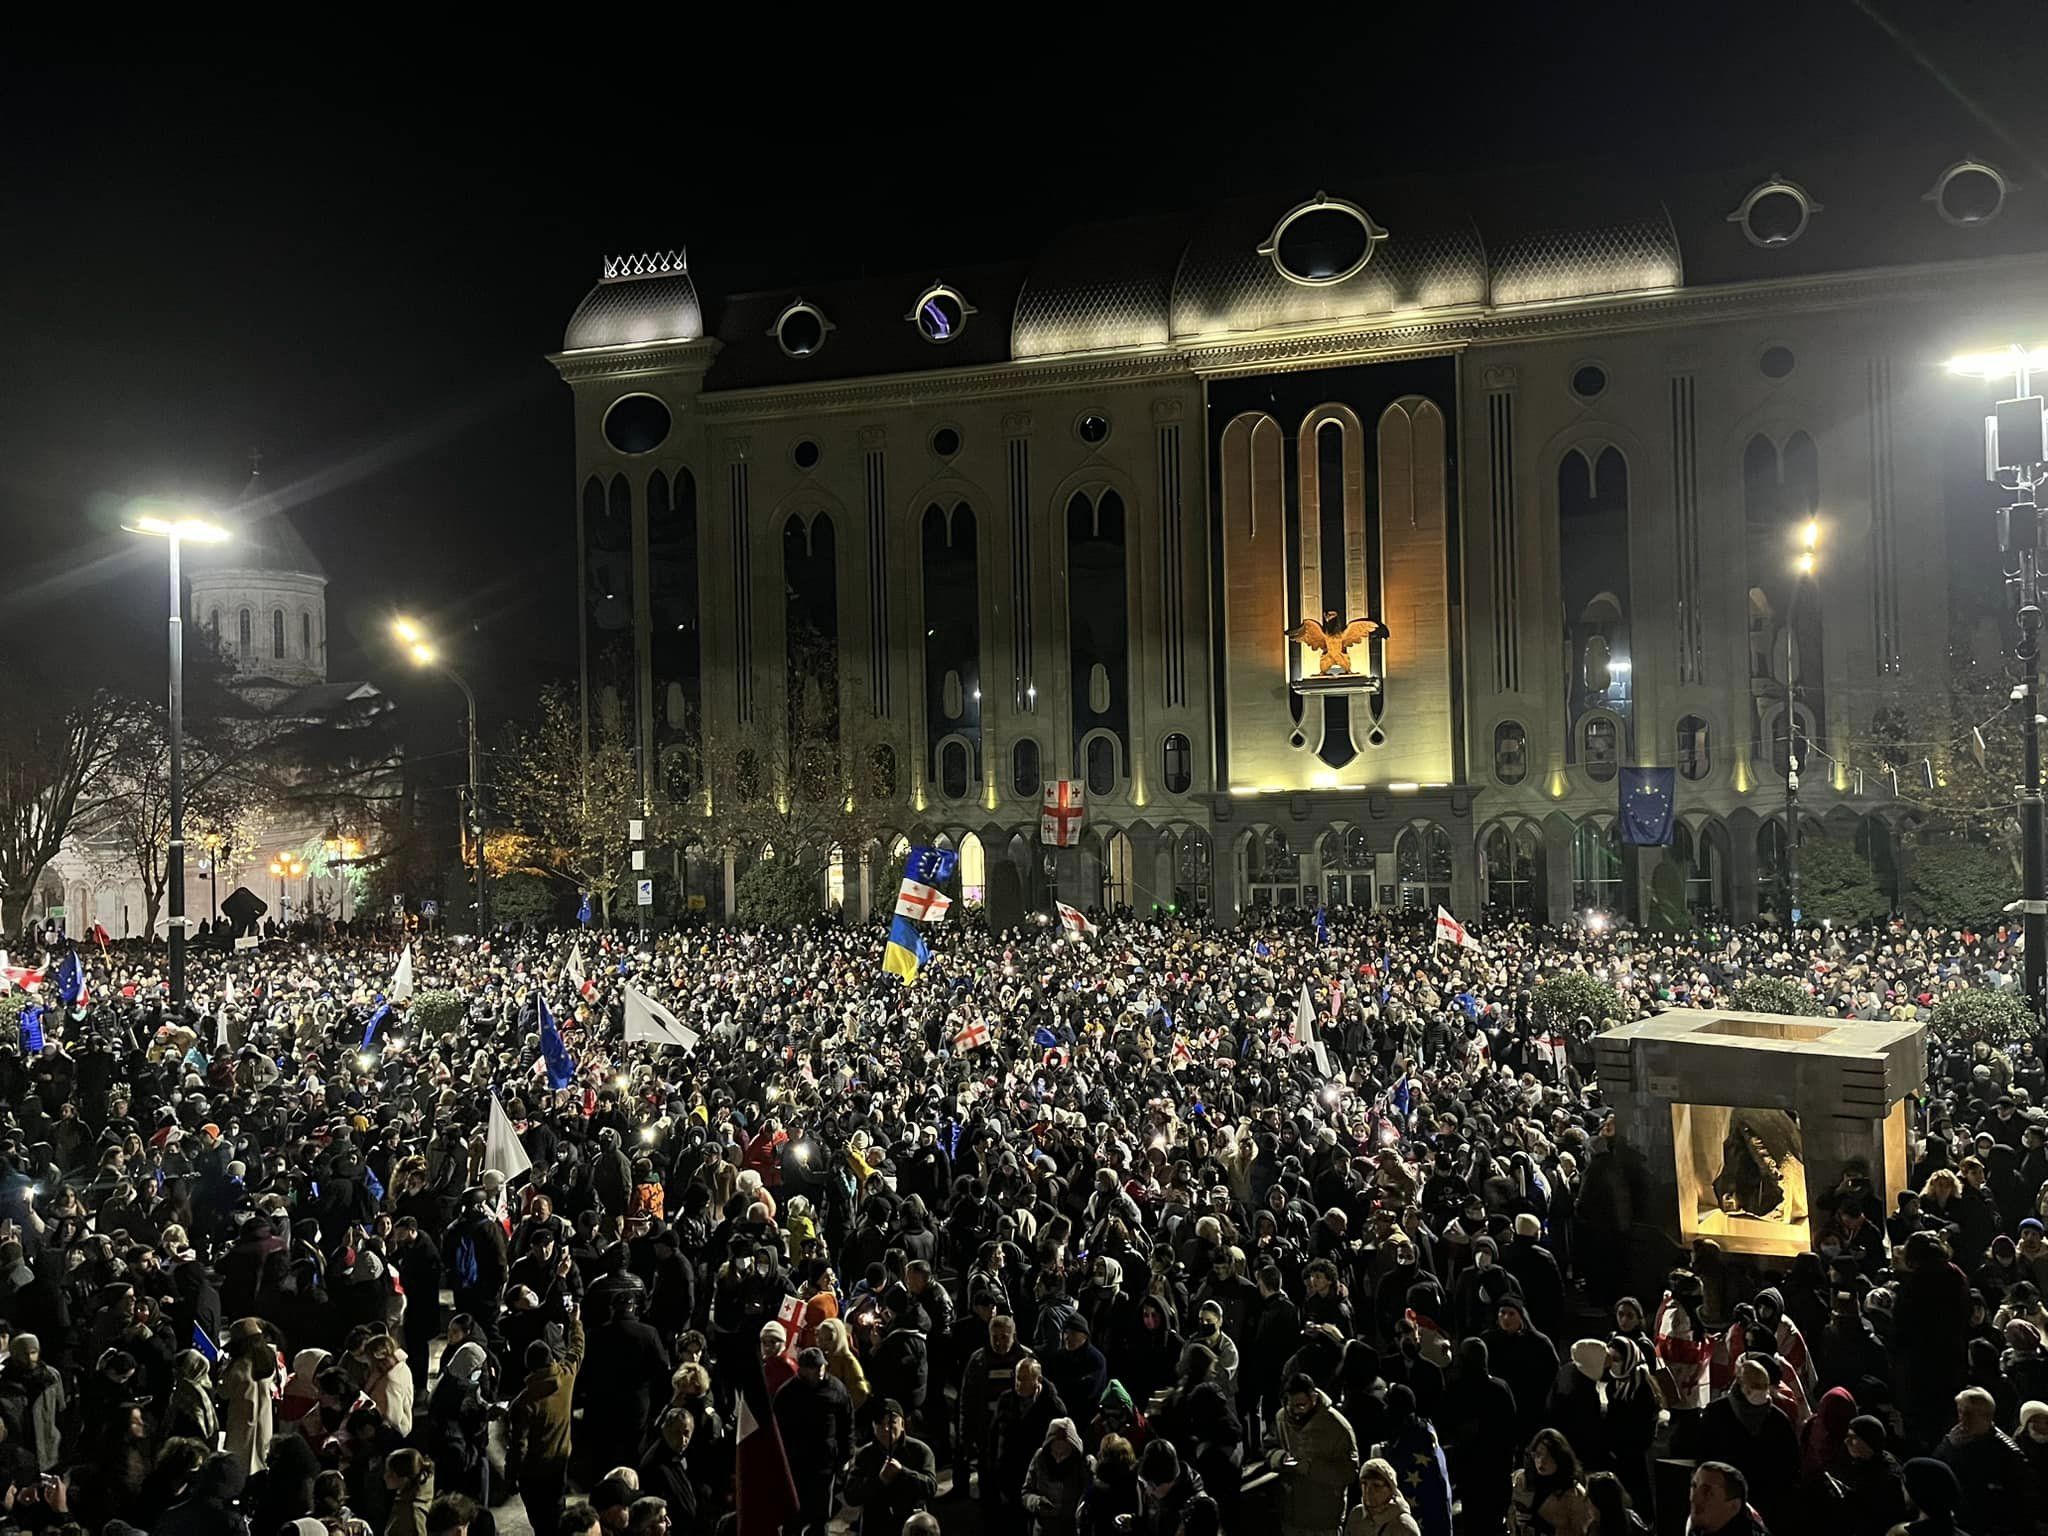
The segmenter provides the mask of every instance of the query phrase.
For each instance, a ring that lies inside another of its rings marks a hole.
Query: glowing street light
[[[1796,926],[1800,917],[1800,901],[1798,855],[1799,827],[1799,764],[1796,752],[1795,677],[1796,662],[1795,625],[1800,599],[1816,572],[1820,527],[1818,519],[1809,517],[1799,531],[1799,549],[1794,562],[1797,576],[1787,614],[1784,709],[1787,750],[1785,817],[1785,890],[1788,925]]]
[[[228,540],[229,531],[201,517],[187,513],[170,516],[140,510],[132,521],[123,525],[126,531],[165,540],[168,552],[169,591],[168,638],[168,718],[169,834],[165,872],[169,899],[169,999],[174,1009],[187,1001],[182,746],[183,724],[183,676],[181,545],[185,542],[213,544]]]
[[[404,616],[394,616],[391,627],[393,636],[416,666],[437,668],[461,689],[467,704],[468,794],[468,826],[474,858],[474,879],[477,932],[480,937],[489,930],[484,849],[484,819],[481,794],[481,765],[477,718],[477,701],[473,689],[461,674],[441,660],[438,651],[424,627]]]

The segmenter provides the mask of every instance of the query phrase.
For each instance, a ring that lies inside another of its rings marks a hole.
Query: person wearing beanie
[[[1910,1516],[1901,1467],[1890,1448],[1890,1434],[1884,1422],[1875,1415],[1861,1414],[1851,1420],[1843,1439],[1843,1457],[1828,1470],[1843,1494],[1838,1512],[1839,1528],[1856,1536],[1863,1532],[1886,1533]]]
[[[1953,1468],[1943,1461],[1932,1457],[1915,1457],[1902,1468],[1905,1491],[1916,1516],[1900,1528],[1910,1536],[1973,1536],[1972,1528],[1960,1524],[1960,1512],[1964,1506],[1964,1490]],[[1999,1532],[2022,1528],[2002,1526],[1979,1528]]]
[[[1499,1262],[1499,1245],[1491,1236],[1480,1235],[1471,1241],[1472,1263],[1457,1276],[1453,1289],[1449,1322],[1462,1338],[1476,1335],[1492,1325],[1500,1303],[1507,1298],[1525,1299],[1519,1280]]]
[[[571,1409],[577,1375],[584,1358],[586,1340],[579,1308],[570,1303],[566,1344],[558,1358],[543,1340],[530,1343],[526,1356],[527,1379],[509,1405],[508,1438],[519,1473],[519,1491],[534,1531],[554,1530],[566,1491],[573,1432]]]
[[[1605,1378],[1608,1361],[1606,1344],[1596,1339],[1580,1339],[1571,1345],[1548,1394],[1545,1424],[1562,1434],[1587,1470],[1605,1470],[1611,1461],[1605,1426]]]
[[[1498,1305],[1494,1324],[1483,1335],[1492,1367],[1512,1390],[1517,1410],[1515,1444],[1519,1449],[1543,1426],[1548,1394],[1559,1372],[1560,1358],[1552,1340],[1533,1325],[1520,1298],[1506,1298]]]
[[[815,1346],[802,1350],[795,1359],[795,1377],[773,1394],[772,1410],[786,1446],[802,1451],[792,1459],[792,1472],[806,1531],[823,1532],[835,1512],[834,1477],[853,1452],[853,1403],[845,1385],[827,1372],[825,1351]]]
[[[1534,1214],[1523,1212],[1515,1218],[1513,1239],[1501,1254],[1500,1263],[1516,1279],[1527,1302],[1530,1317],[1540,1331],[1554,1338],[1562,1332],[1565,1322],[1565,1289],[1557,1260],[1541,1242],[1541,1222]]]

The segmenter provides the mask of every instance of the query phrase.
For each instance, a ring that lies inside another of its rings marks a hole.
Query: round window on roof
[[[1766,249],[1789,245],[1803,234],[1813,214],[1823,209],[1798,183],[1773,178],[1754,187],[1728,216],[1728,222],[1737,223],[1752,244]]]
[[[949,460],[958,454],[962,445],[961,435],[956,428],[949,426],[941,426],[933,431],[928,441],[934,454],[940,458]]]
[[[791,450],[792,461],[798,468],[807,471],[816,467],[821,458],[821,449],[814,439],[804,438],[794,444]]]
[[[785,308],[777,320],[772,333],[785,355],[794,358],[807,358],[817,353],[823,346],[831,326],[817,307],[799,298]]]
[[[963,331],[968,318],[974,311],[956,290],[944,284],[934,284],[921,294],[908,317],[922,337],[931,344],[942,345],[955,340]]]
[[[1387,236],[1358,205],[1320,193],[1317,197],[1290,210],[1282,217],[1259,250],[1283,277],[1298,284],[1317,286],[1339,283],[1353,276],[1370,262],[1375,244]]]
[[[1608,382],[1604,369],[1597,364],[1585,363],[1575,369],[1569,381],[1571,390],[1580,400],[1590,402],[1604,393]]]
[[[1937,180],[1927,198],[1934,202],[1942,218],[1953,225],[1966,227],[1988,223],[2002,211],[2008,187],[2005,177],[1995,168],[1981,162],[1963,161],[1949,167]]]
[[[1105,416],[1095,413],[1086,413],[1077,419],[1075,426],[1076,435],[1085,443],[1092,446],[1102,444],[1110,434],[1110,422]]]
[[[646,454],[660,447],[668,435],[672,422],[671,413],[664,403],[651,395],[637,394],[622,397],[609,408],[603,421],[603,433],[608,443],[620,453],[630,455]]]
[[[1789,376],[1796,366],[1796,357],[1790,349],[1782,345],[1774,345],[1765,349],[1759,359],[1758,365],[1761,373],[1769,379],[1780,380]]]

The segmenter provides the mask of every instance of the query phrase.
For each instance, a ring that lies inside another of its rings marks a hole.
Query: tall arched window
[[[1088,739],[1085,751],[1085,768],[1087,791],[1098,796],[1110,794],[1116,786],[1116,743],[1114,738],[1105,733],[1098,733]]]
[[[1192,750],[1190,740],[1185,734],[1176,732],[1167,734],[1163,743],[1163,784],[1168,794],[1185,794],[1192,784]]]
[[[957,800],[964,799],[969,792],[970,776],[970,759],[966,743],[957,738],[951,738],[941,746],[939,761],[939,785],[941,793],[948,799]]]
[[[313,656],[312,631],[310,612],[301,611],[301,655],[310,662]]]
[[[208,618],[208,626],[212,633],[214,641],[217,645],[221,638],[221,613],[219,608],[215,607],[210,610]]]
[[[1185,909],[1191,906],[1197,911],[1206,911],[1209,899],[1212,868],[1212,846],[1207,832],[1198,828],[1183,833],[1177,842],[1175,902]]]
[[[1247,884],[1253,907],[1292,909],[1300,904],[1300,856],[1292,848],[1286,833],[1278,828],[1248,833],[1245,848]]]
[[[1132,907],[1135,895],[1133,846],[1127,833],[1119,830],[1108,839],[1101,891],[1101,905],[1106,912]]]
[[[1590,779],[1600,783],[1611,782],[1617,776],[1619,751],[1616,723],[1610,716],[1596,716],[1586,719],[1583,728],[1582,759]]]
[[[274,610],[272,624],[272,647],[273,659],[281,660],[285,658],[286,644],[285,612],[279,608]]]
[[[1677,765],[1680,776],[1689,781],[1705,780],[1711,770],[1711,760],[1708,724],[1698,715],[1685,715],[1677,724]]]
[[[1573,837],[1573,870],[1574,904],[1580,910],[1610,911],[1619,906],[1622,894],[1622,866],[1617,827],[1604,825],[1589,819],[1578,826]]]
[[[1040,746],[1033,738],[1020,738],[1012,747],[1012,780],[1013,792],[1019,799],[1036,800],[1041,796],[1042,778]]]
[[[1540,880],[1540,843],[1533,825],[1525,822],[1514,828],[1498,823],[1485,835],[1484,848],[1487,875],[1486,910],[1499,914],[1532,915],[1536,909]]]
[[[251,609],[243,608],[238,613],[238,647],[240,656],[246,659],[251,655],[253,643],[253,615]]]
[[[1453,857],[1449,834],[1439,825],[1432,823],[1422,828],[1405,828],[1396,841],[1395,858],[1399,907],[1405,911],[1423,911],[1449,902]]]
[[[1771,911],[1780,911],[1783,892],[1779,888],[1785,873],[1785,855],[1786,839],[1784,822],[1779,816],[1773,816],[1759,824],[1756,839],[1756,871],[1761,905]]]
[[[1518,721],[1502,721],[1496,728],[1494,745],[1495,755],[1495,777],[1503,785],[1517,785],[1525,780],[1527,768],[1527,741],[1525,729]]]

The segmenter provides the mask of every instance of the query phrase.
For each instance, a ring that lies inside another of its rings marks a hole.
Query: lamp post
[[[422,627],[402,617],[393,621],[392,632],[416,665],[438,669],[459,687],[467,703],[468,803],[468,834],[474,861],[474,881],[477,933],[481,939],[489,928],[484,850],[484,823],[477,701],[473,689],[462,675],[443,660]]]
[[[2015,345],[1998,352],[1951,358],[1946,366],[1951,373],[1987,380],[2012,379],[2013,397],[1998,401],[1985,421],[1986,479],[2012,493],[2014,501],[1996,512],[2001,553],[2015,556],[2016,567],[2006,575],[2017,605],[2019,680],[2012,693],[2022,715],[2023,777],[2017,791],[2022,833],[2022,898],[2025,989],[2037,1019],[2048,1004],[2048,841],[2044,841],[2038,670],[2042,621],[2039,559],[2044,531],[2038,494],[2048,476],[2048,403],[2032,389],[2032,372],[2048,367],[2048,351]]]
[[[123,527],[128,531],[165,540],[168,551],[169,591],[168,638],[168,702],[169,836],[166,861],[166,882],[169,900],[169,994],[172,1008],[181,1007],[187,1000],[186,972],[187,956],[184,859],[182,739],[183,720],[181,543],[217,543],[229,538],[227,531],[201,518],[186,516],[171,518],[145,513]]]
[[[345,926],[348,919],[347,910],[348,884],[346,870],[359,862],[362,846],[359,840],[341,835],[337,827],[331,824],[323,844],[327,857],[326,862],[331,876],[336,880],[338,891],[337,908],[338,922]]]
[[[1796,578],[1786,618],[1786,663],[1784,705],[1787,752],[1785,807],[1785,851],[1786,905],[1788,926],[1796,927],[1801,917],[1798,858],[1799,826],[1799,766],[1795,708],[1796,622],[1800,600],[1808,584],[1814,579],[1819,523],[1811,518],[1803,525],[1800,536],[1801,549],[1795,563]]]
[[[281,926],[289,926],[289,900],[286,883],[288,879],[296,880],[305,875],[306,867],[304,861],[295,855],[280,853],[271,860],[270,871],[278,880]]]

